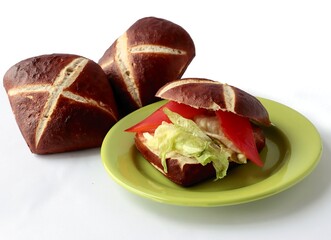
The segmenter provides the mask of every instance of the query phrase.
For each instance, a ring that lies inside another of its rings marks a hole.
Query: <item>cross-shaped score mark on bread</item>
[[[141,101],[140,93],[139,92],[139,88],[136,83],[133,72],[134,72],[134,68],[129,58],[130,55],[135,54],[154,54],[177,55],[187,55],[187,52],[183,50],[169,47],[161,45],[145,44],[136,45],[131,47],[128,46],[128,38],[126,33],[116,40],[116,51],[114,59],[112,58],[105,62],[100,65],[104,69],[115,63],[119,68],[127,90],[133,99],[136,103],[138,107],[142,107],[143,105]],[[178,71],[180,72],[183,70],[181,69]]]
[[[104,104],[93,99],[87,98],[65,89],[72,85],[76,80],[83,70],[89,60],[84,58],[78,57],[80,58],[76,58],[61,70],[54,80],[53,84],[33,84],[16,87],[9,90],[8,93],[9,96],[22,95],[28,98],[33,98],[33,93],[48,92],[49,96],[41,113],[39,121],[36,129],[35,136],[35,144],[37,148],[40,140],[52,117],[53,112],[56,108],[58,100],[62,96],[80,103],[89,104],[100,109],[105,112],[109,113],[115,120],[116,118],[114,113],[107,108],[106,108]]]
[[[185,81],[174,81],[162,87],[156,94],[157,97],[165,98],[163,97],[169,94],[168,90],[172,91],[174,89],[184,87],[185,89],[185,85],[191,85],[191,86],[204,84],[207,85],[212,85],[219,86],[219,95],[222,95],[224,100],[225,108],[226,110],[231,112],[235,112],[236,98],[236,94],[232,86],[218,82],[214,82],[206,79],[200,79],[197,83],[196,79],[185,79]],[[222,108],[218,104],[213,101],[208,101],[209,105],[210,106],[203,106],[206,108],[212,109],[215,111],[219,110]],[[207,101],[204,102],[207,103]]]

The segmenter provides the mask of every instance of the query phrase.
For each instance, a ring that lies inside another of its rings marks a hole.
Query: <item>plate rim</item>
[[[223,197],[214,199],[213,198],[206,202],[201,200],[201,198],[194,198],[189,202],[177,196],[166,195],[158,194],[148,189],[133,185],[126,182],[107,166],[106,151],[106,147],[111,138],[112,133],[118,129],[129,119],[142,112],[147,111],[146,115],[148,115],[148,111],[152,112],[159,106],[166,102],[166,100],[162,100],[148,105],[137,110],[129,114],[116,123],[109,131],[106,135],[101,146],[101,159],[104,167],[113,180],[126,189],[142,197],[147,198],[162,203],[174,205],[186,206],[205,207],[220,206],[240,204],[258,200],[264,198],[268,197],[283,191],[291,187],[301,181],[314,170],[320,160],[322,153],[322,142],[321,137],[317,129],[310,120],[296,110],[276,101],[260,97],[257,97],[267,109],[271,116],[271,120],[277,127],[279,118],[273,116],[277,120],[273,122],[272,115],[274,114],[267,108],[275,107],[280,108],[289,112],[302,119],[309,128],[310,132],[314,133],[316,142],[315,144],[318,149],[314,155],[314,159],[310,160],[309,167],[294,176],[288,181],[282,184],[280,184],[262,191],[249,194],[249,192],[237,198],[224,198],[224,194],[237,193],[243,192],[243,189],[248,190],[254,186],[254,188],[262,187],[275,177],[278,175],[274,174],[263,180],[252,185],[249,185],[242,188],[226,190],[227,191],[220,191],[223,193]],[[206,197],[211,194],[215,194],[215,192],[199,192]],[[178,188],[182,191],[187,191],[184,193],[188,195],[187,188]],[[287,138],[288,136],[284,130],[280,128]]]

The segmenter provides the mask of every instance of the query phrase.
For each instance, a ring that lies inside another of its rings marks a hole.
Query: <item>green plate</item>
[[[147,162],[134,147],[134,134],[123,131],[143,119],[166,102],[161,101],[142,108],[126,116],[113,126],[106,136],[101,148],[101,156],[105,168],[115,181],[130,191],[143,197],[164,203],[189,206],[217,206],[238,204],[264,198],[280,192],[296,184],[311,172],[317,164],[320,158],[322,150],[322,143],[318,132],[311,122],[298,112],[286,106],[271,100],[259,98],[268,111],[274,126],[264,129],[266,137],[266,146],[261,153],[261,157],[265,164],[262,169],[250,163],[235,168],[229,171],[227,176],[221,180],[217,181],[210,180],[189,188],[182,188],[169,180]]]

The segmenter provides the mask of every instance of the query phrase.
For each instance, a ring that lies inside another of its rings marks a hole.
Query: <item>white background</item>
[[[179,24],[189,32],[196,44],[196,56],[184,76],[189,77],[204,77],[235,85],[255,95],[278,101],[295,109],[311,120],[321,134],[324,149],[320,163],[312,173],[297,185],[277,195],[250,203],[234,206],[210,208],[195,208],[166,205],[141,198],[127,191],[114,182],[103,167],[98,149],[47,156],[38,156],[30,153],[18,129],[3,86],[0,91],[0,239],[173,239],[316,239],[330,239],[331,199],[330,169],[331,135],[330,127],[331,109],[329,84],[331,77],[331,3],[327,1],[200,1],[96,1],[33,1],[10,0],[0,2],[0,73],[3,77],[8,68],[20,60],[37,55],[53,53],[71,53],[81,55],[97,61],[114,40],[139,18],[150,16],[165,18]]]

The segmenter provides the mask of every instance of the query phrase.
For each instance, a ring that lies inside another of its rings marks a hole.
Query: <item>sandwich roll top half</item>
[[[201,108],[213,111],[223,110],[224,111],[228,111],[247,118],[256,123],[261,125],[268,126],[271,124],[269,118],[268,112],[267,111],[258,99],[246,92],[240,89],[230,85],[206,79],[196,78],[189,78],[171,82],[161,88],[156,94],[157,97],[180,103],[183,103],[195,108]]]
[[[168,100],[168,102],[142,121],[131,127],[125,131],[136,133],[135,142],[137,148],[145,158],[157,169],[172,181],[183,186],[190,186],[209,178],[221,179],[226,176],[229,165],[244,164],[249,160],[260,167],[264,164],[258,153],[265,147],[265,137],[260,126],[271,126],[267,111],[258,99],[242,90],[226,84],[206,79],[192,78],[178,80],[166,84],[156,93],[157,97]]]

